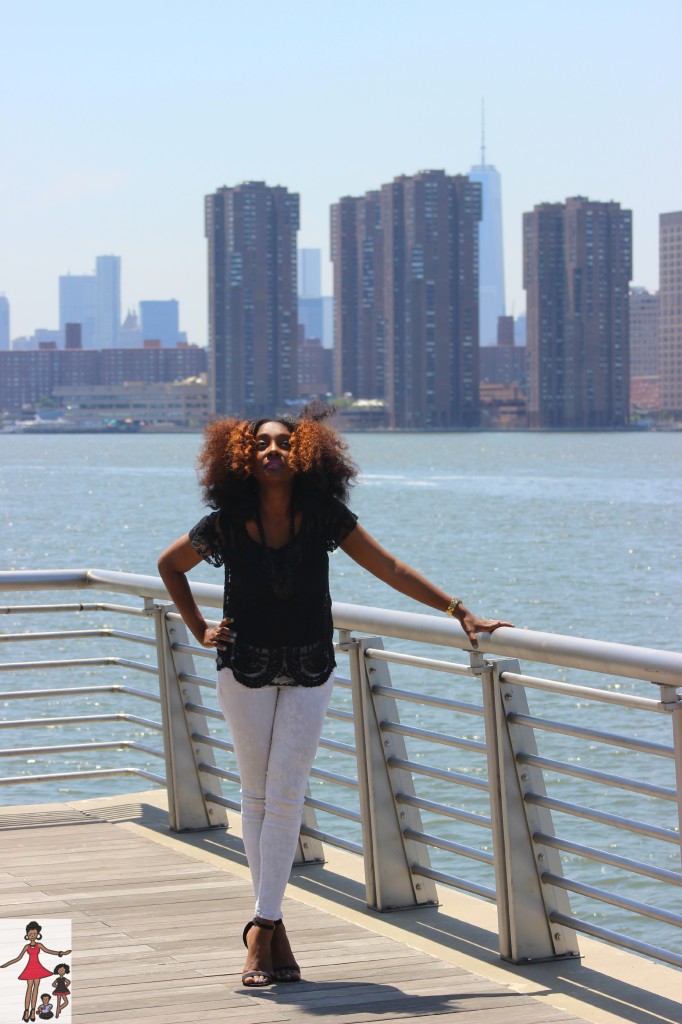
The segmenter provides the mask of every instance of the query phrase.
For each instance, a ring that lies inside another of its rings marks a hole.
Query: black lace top
[[[244,522],[232,518],[225,509],[206,516],[189,531],[190,541],[202,558],[217,567],[225,566],[224,615],[232,619],[236,640],[218,653],[217,668],[230,667],[238,681],[249,687],[270,685],[276,677],[289,677],[296,685],[317,686],[325,682],[334,667],[333,630],[328,574],[328,557],[355,527],[357,516],[336,498],[303,507],[299,532],[282,548],[273,549],[251,539]]]

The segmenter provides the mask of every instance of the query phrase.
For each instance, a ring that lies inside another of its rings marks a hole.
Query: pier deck
[[[239,834],[224,830],[178,835],[169,834],[162,793],[147,794],[42,806],[6,807],[0,814],[0,917],[21,919],[70,918],[73,931],[73,1021],[100,1024],[176,1024],[212,1019],[250,1024],[285,1022],[363,1022],[419,1019],[421,1023],[494,1024],[534,1024],[631,1021],[635,1024],[678,1024],[682,1019],[682,973],[582,938],[583,960],[519,966],[504,964],[497,958],[493,906],[449,892],[440,906],[382,916],[366,911],[354,857],[331,852],[328,864],[295,869],[285,906],[286,924],[303,970],[303,983],[247,991],[238,977],[245,956],[240,933],[253,908]],[[17,1007],[1,1007],[1,1022],[20,1020],[24,994],[17,989]]]

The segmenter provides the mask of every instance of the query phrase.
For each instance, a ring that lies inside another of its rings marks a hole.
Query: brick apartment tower
[[[344,198],[332,207],[332,254],[335,289],[335,343],[337,355],[337,389],[360,398],[384,398],[388,404],[391,427],[428,429],[478,425],[479,415],[478,330],[478,224],[481,214],[480,185],[463,176],[448,176],[442,171],[431,171],[397,179],[360,198]]]
[[[675,419],[682,419],[682,211],[662,214],[659,218],[659,338],[660,408],[662,413]]]
[[[605,428],[623,426],[629,421],[629,330],[628,297],[631,274],[632,232],[631,213],[613,202],[594,202],[578,196],[562,203],[537,205],[532,213],[524,214],[524,284],[527,294],[527,339],[529,378],[529,424],[534,428]]]
[[[222,187],[205,199],[205,231],[208,242],[209,274],[209,370],[212,387],[212,415],[255,416],[274,414],[297,395],[297,234],[299,226],[299,196],[282,187],[270,187],[261,182],[247,182],[233,188]]]

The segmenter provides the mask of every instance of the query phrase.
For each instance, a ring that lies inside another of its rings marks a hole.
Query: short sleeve
[[[189,531],[189,540],[201,558],[217,568],[224,564],[224,556],[223,552],[224,544],[218,521],[219,513],[217,511],[204,517]]]
[[[337,499],[333,499],[326,512],[324,524],[327,550],[332,553],[345,540],[355,527],[358,517],[347,506]]]

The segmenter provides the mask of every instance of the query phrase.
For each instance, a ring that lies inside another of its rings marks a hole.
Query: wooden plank
[[[388,938],[288,898],[284,907],[289,934],[303,968],[304,982],[252,990],[241,986],[240,973],[245,957],[240,932],[252,913],[253,897],[246,882],[221,869],[109,823],[88,823],[86,828],[69,825],[0,833],[3,867],[0,884],[3,917],[71,917],[73,932],[73,1024],[120,1024],[192,1024],[214,1016],[238,1024],[302,1024],[313,1020],[330,1024],[350,1024],[417,1019],[422,1024],[482,1024],[581,1024],[566,1014]]]

